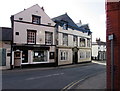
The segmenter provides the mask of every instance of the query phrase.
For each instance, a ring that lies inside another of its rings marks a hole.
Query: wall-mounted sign
[[[112,34],[108,36],[108,40],[113,40],[114,38],[114,34]]]

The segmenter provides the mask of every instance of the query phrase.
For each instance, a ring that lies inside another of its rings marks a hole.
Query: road
[[[3,89],[64,89],[71,85],[69,84],[73,84],[86,78],[87,77],[91,76],[95,74],[97,74],[106,70],[106,66],[104,65],[93,63],[89,63],[85,65],[81,65],[79,63],[77,66],[61,67],[56,67],[45,69],[40,69],[42,68],[37,69],[33,68],[35,69],[25,70],[26,69],[17,70],[11,70],[3,71],[2,76],[3,80],[2,85]]]

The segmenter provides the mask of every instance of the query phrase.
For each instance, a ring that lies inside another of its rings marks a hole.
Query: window
[[[30,44],[35,44],[36,42],[36,31],[32,30],[28,30],[27,33],[27,43]]]
[[[85,47],[85,39],[84,38],[80,38],[80,47]]]
[[[91,45],[90,39],[88,37],[87,42],[87,47],[90,47]]]
[[[7,56],[11,56],[11,53],[7,53]]]
[[[17,35],[19,35],[19,32],[14,33]]]
[[[88,51],[86,53],[86,58],[90,58],[91,57],[91,53],[92,52]]]
[[[60,52],[61,54],[61,60],[68,60],[68,52],[66,51],[62,51]]]
[[[78,42],[77,36],[73,36],[73,45],[76,46],[77,46]]]
[[[63,34],[63,45],[68,46],[68,35],[67,34]]]
[[[32,18],[32,23],[36,24],[40,24],[40,21],[41,17],[39,16],[33,15]]]
[[[33,62],[46,62],[47,60],[47,51],[34,51]]]
[[[53,43],[53,33],[51,32],[45,32],[45,44],[48,45],[52,45]]]
[[[85,57],[86,56],[84,51],[80,51],[80,59],[84,59]]]
[[[68,26],[65,22],[63,25],[63,28],[64,30],[68,30]]]

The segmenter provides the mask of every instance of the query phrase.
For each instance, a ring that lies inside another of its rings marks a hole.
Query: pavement
[[[96,91],[99,89],[105,90],[106,88],[106,72],[102,72],[97,74],[96,74],[92,76],[86,78],[79,82],[75,87],[75,89],[96,89]],[[104,61],[100,61],[102,62],[98,61],[100,62],[96,61],[92,61],[93,63],[97,63],[102,65],[106,65],[106,62]]]

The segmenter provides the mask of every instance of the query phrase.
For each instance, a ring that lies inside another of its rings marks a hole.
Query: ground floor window
[[[86,51],[86,58],[90,58],[91,56],[91,52],[90,51]]]
[[[84,59],[86,55],[84,51],[80,51],[80,59]]]
[[[61,60],[68,60],[68,51],[60,51],[61,55],[60,59],[61,57]]]
[[[46,62],[47,60],[47,51],[34,51],[33,62]]]

